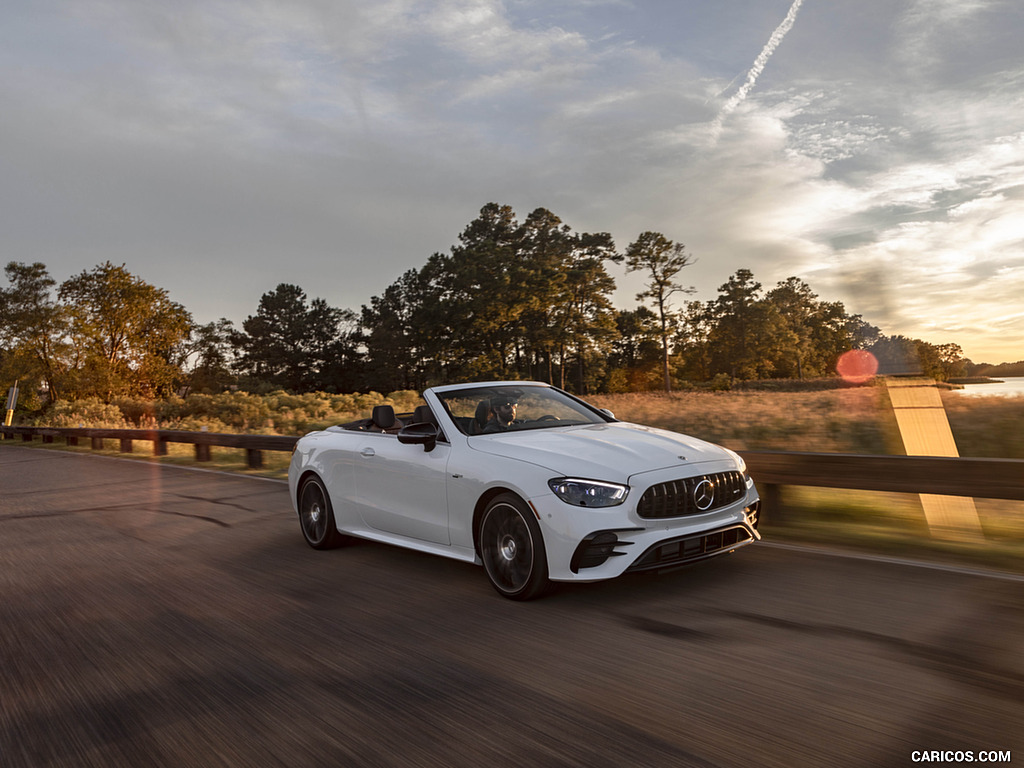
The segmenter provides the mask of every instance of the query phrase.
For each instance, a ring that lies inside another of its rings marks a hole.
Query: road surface
[[[0,446],[0,766],[911,766],[921,750],[1007,753],[1024,763],[1024,583],[760,545],[672,574],[560,587],[541,601],[519,605],[496,596],[479,567],[365,542],[326,552],[312,551],[303,541],[282,482],[10,445]]]

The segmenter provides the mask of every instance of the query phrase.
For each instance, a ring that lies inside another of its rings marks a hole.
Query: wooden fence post
[[[785,518],[785,514],[782,508],[781,499],[782,494],[779,485],[773,483],[762,485],[760,517],[760,523],[767,521],[771,525],[784,523]]]

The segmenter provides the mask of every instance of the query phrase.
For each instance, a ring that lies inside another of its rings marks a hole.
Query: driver
[[[516,416],[518,401],[514,396],[500,396],[490,399],[490,416],[481,433],[490,433],[508,431],[516,422]]]

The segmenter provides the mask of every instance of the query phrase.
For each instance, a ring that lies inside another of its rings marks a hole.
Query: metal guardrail
[[[766,507],[777,515],[778,486],[790,485],[1017,500],[1024,500],[1024,459],[960,458],[915,456],[891,456],[770,451],[740,451],[760,490]],[[291,451],[299,438],[286,436],[252,435],[166,430],[25,427],[0,427],[2,437],[30,441],[39,435],[45,443],[62,436],[70,445],[77,445],[80,439],[90,439],[93,449],[101,449],[105,439],[119,440],[121,452],[132,453],[134,441],[152,441],[154,456],[166,455],[168,442],[194,444],[197,461],[209,461],[211,445],[246,450],[248,467],[257,468],[263,466],[263,451]]]

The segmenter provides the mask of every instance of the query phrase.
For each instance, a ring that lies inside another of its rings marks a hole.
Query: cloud
[[[724,104],[712,123],[711,130],[713,141],[717,141],[724,121],[749,95],[768,62],[794,24],[803,0],[794,0],[784,19],[774,31],[748,72],[745,81],[736,92]]]
[[[290,281],[341,306],[357,307],[436,250],[445,250],[486,201],[509,203],[521,214],[546,206],[579,231],[611,231],[621,248],[647,229],[685,243],[698,260],[682,277],[706,300],[738,268],[750,268],[767,288],[793,274],[887,330],[959,342],[989,359],[1024,357],[1024,341],[1011,324],[1024,284],[1014,221],[1020,221],[1024,68],[1018,44],[1024,13],[1016,4],[970,1],[846,4],[825,0],[786,4],[664,4],[641,0],[580,3],[498,0],[300,0],[286,5],[215,0],[141,4],[122,0],[44,0],[0,12],[0,66],[14,75],[0,82],[0,221],[12,259],[45,261],[59,280],[109,258],[167,289],[202,320],[251,314],[261,292]],[[620,273],[617,302],[631,306],[639,276]],[[707,139],[724,112],[728,127],[712,147]]]

